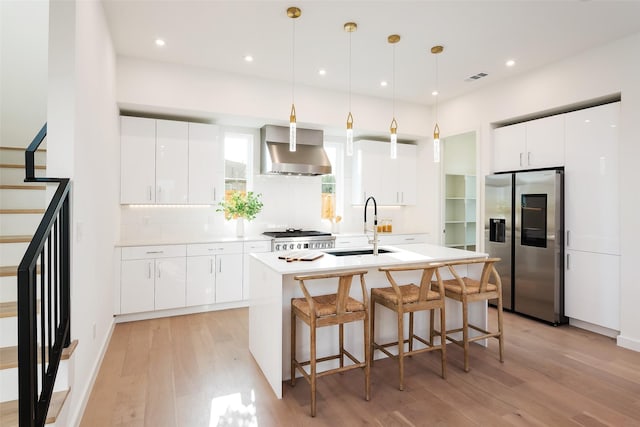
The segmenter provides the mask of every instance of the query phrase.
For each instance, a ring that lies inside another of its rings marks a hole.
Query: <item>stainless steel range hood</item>
[[[332,172],[330,161],[323,147],[323,130],[297,129],[297,147],[295,152],[289,152],[289,128],[284,126],[266,125],[261,128],[261,171],[265,174],[306,175],[311,176],[328,174]]]

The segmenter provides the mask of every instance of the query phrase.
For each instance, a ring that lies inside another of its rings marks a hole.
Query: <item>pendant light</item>
[[[296,151],[296,117],[294,93],[295,91],[295,20],[301,16],[301,10],[296,7],[289,7],[287,10],[287,16],[292,19],[292,53],[291,55],[292,59],[291,63],[292,67],[291,76],[292,74],[292,102],[290,114],[289,131],[289,151],[294,152]]]
[[[397,122],[395,118],[395,46],[400,40],[400,35],[395,34],[388,36],[388,43],[393,45],[393,49],[392,70],[392,83],[393,89],[392,102],[393,110],[392,108],[393,116],[390,127],[390,159],[397,159]]]
[[[357,30],[357,24],[354,22],[348,22],[344,24],[344,31],[349,33],[348,53],[349,69],[348,82],[349,110],[346,123],[346,156],[353,156],[353,117],[351,111],[351,34]]]
[[[438,97],[439,93],[438,82],[438,54],[442,53],[444,49],[442,45],[436,45],[431,48],[431,52],[435,57],[435,78],[436,86],[433,94],[435,97],[435,124],[433,134],[433,140],[434,160],[435,164],[440,162],[440,129],[438,123]]]

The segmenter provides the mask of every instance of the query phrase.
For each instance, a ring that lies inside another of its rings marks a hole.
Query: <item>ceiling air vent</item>
[[[487,76],[489,74],[485,73],[482,72],[475,75],[473,75],[464,80],[467,82],[470,82],[475,81],[482,78]]]

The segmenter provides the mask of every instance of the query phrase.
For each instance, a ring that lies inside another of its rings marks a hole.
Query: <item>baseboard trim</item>
[[[86,384],[85,388],[81,391],[83,394],[77,409],[72,413],[70,426],[79,427],[85,410],[102,363],[112,336],[115,326],[115,321],[112,320],[108,333],[100,348],[99,356],[93,366],[90,380]]]
[[[632,350],[638,352],[640,352],[640,340],[620,335],[617,338],[617,345],[624,348]]]
[[[238,308],[249,307],[249,301],[236,301],[238,302],[221,303],[206,305],[188,307],[172,309],[154,311],[139,313],[124,314],[115,316],[115,322],[120,323],[134,321],[154,319],[166,317],[201,313],[206,312]]]
[[[619,336],[619,331],[601,326],[587,322],[576,319],[570,318],[568,323],[573,326],[593,332],[602,335],[612,338],[615,338]]]

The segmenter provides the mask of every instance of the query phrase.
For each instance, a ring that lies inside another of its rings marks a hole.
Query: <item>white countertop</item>
[[[422,263],[426,262],[445,261],[483,257],[488,254],[451,248],[424,243],[420,244],[403,245],[403,249],[392,246],[381,246],[380,249],[388,249],[394,252],[377,255],[343,256],[339,257],[326,253],[321,257],[313,261],[298,261],[288,262],[277,257],[287,254],[285,251],[253,254],[251,255],[277,273],[284,275],[306,273],[314,273],[328,271],[363,268],[367,269],[385,266]],[[371,245],[367,247],[350,249],[347,250],[371,249]]]
[[[270,241],[271,237],[260,235],[254,235],[241,237],[231,236],[210,236],[181,236],[156,238],[140,239],[124,240],[117,243],[115,247],[146,246],[169,245],[199,244],[204,243],[229,243],[236,242],[259,241]]]

